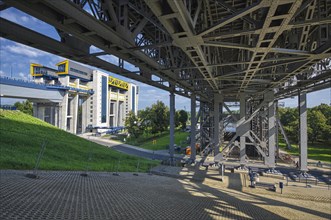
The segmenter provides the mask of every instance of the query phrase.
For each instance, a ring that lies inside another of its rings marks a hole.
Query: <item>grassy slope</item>
[[[331,162],[331,143],[324,143],[326,144],[318,143],[313,143],[315,144],[308,143],[308,157],[309,159],[318,160],[326,162]],[[280,147],[289,153],[293,155],[299,155],[299,146],[295,144],[291,144],[292,148],[291,150],[286,149],[286,144],[282,142],[280,142],[279,145]]]
[[[40,164],[40,169],[49,170],[84,170],[89,166],[89,170],[106,171],[113,171],[117,165],[117,160],[121,160],[119,171],[135,171],[138,159],[141,165],[141,171],[146,171],[149,166],[157,164],[157,162],[126,155],[76,136],[59,129],[45,122],[25,114],[18,111],[12,111],[0,110],[0,169],[33,169],[36,157],[44,140],[48,141],[45,152]],[[89,155],[91,155],[91,160],[88,160]]]
[[[131,138],[125,143],[137,146],[145,149],[154,150],[166,150],[169,144],[170,138],[169,132],[167,132],[155,137],[151,136],[153,135],[147,135],[149,136],[144,135],[136,139]],[[186,140],[187,136],[189,136],[189,133],[178,130],[176,130],[175,133],[175,143],[177,146],[181,146]],[[153,144],[153,140],[156,140],[156,144]],[[186,144],[185,143],[182,147],[186,146]]]

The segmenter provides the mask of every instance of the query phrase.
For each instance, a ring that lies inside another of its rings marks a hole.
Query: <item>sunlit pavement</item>
[[[217,176],[198,182],[154,175],[142,174],[135,176],[130,173],[121,173],[119,177],[107,172],[90,172],[87,177],[80,176],[80,172],[62,171],[40,171],[40,179],[32,179],[25,177],[26,171],[2,170],[0,183],[0,219],[225,219],[330,219],[331,207],[329,202],[321,201],[314,201],[307,199],[297,199],[289,198],[278,193],[273,195],[269,193],[264,194],[263,191],[243,191],[239,174],[226,175],[224,182],[220,182]],[[323,189],[320,194],[330,195],[331,190]],[[302,188],[303,192],[310,189]]]

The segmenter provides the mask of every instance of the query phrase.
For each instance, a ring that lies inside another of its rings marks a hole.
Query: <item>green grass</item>
[[[308,143],[308,158],[310,159],[327,162],[331,162],[331,143],[313,143],[315,144]],[[279,145],[280,147],[289,153],[289,154],[298,156],[299,154],[299,146],[295,144],[291,144],[292,148],[293,149],[289,150],[286,148],[286,144],[282,142],[280,142]]]
[[[139,159],[140,163],[140,172],[146,172],[149,167],[157,165],[159,161],[153,161],[123,154],[109,148],[102,146],[79,137],[59,129],[41,120],[17,111],[0,110],[0,169],[33,169],[37,154],[39,153],[41,144],[45,141],[47,141],[45,152],[40,164],[40,169],[47,170],[85,170],[88,166],[89,170],[100,171],[115,171],[119,160],[120,162],[119,172],[131,172],[136,171],[136,166]],[[91,159],[89,160],[89,154]]]
[[[165,132],[162,134],[154,137],[153,135],[149,134],[140,136],[138,139],[133,138],[133,137],[127,140],[126,143],[132,145],[140,147],[145,149],[152,150],[163,150],[168,149],[169,144],[170,140],[170,136],[169,132]],[[175,133],[175,143],[177,146],[181,146],[183,147],[187,145],[188,144],[184,144],[184,143],[189,135],[189,133],[178,130],[176,130]],[[156,144],[153,144],[153,140],[156,140]]]

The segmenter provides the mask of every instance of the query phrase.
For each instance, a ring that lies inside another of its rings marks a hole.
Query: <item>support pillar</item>
[[[246,131],[241,131],[240,140],[240,164],[241,166],[245,166],[246,162],[245,158],[246,156]],[[240,97],[240,119],[239,123],[241,123],[240,128],[240,130],[244,129],[245,120],[246,112],[246,103],[245,94],[241,94]],[[237,132],[239,132],[238,130]]]
[[[70,132],[74,134],[78,133],[77,132],[78,110],[79,96],[77,93],[71,101],[71,106],[72,110],[71,113],[72,117],[71,121]]]
[[[37,114],[39,119],[43,120],[44,122],[45,120],[45,107],[40,105],[38,107],[38,113]]]
[[[277,123],[278,117],[278,103],[277,99],[274,103],[275,107],[275,124],[276,128],[275,126],[276,143],[275,146],[276,144],[276,149],[277,155],[276,153],[276,158],[279,159],[280,152],[279,149],[279,124]]]
[[[55,126],[54,116],[55,112],[55,110],[54,103],[50,108],[50,123]]]
[[[220,145],[220,104],[222,101],[222,96],[219,94],[215,94],[214,97],[214,136],[214,147],[215,145],[214,156],[215,156],[220,153],[219,149]]]
[[[59,127],[59,119],[58,115],[59,107],[57,103],[54,108],[54,125],[57,127]]]
[[[60,103],[59,110],[59,128],[65,130],[67,129],[67,124],[68,108],[69,95],[68,92],[65,92],[62,102]]]
[[[206,146],[205,145],[205,140],[204,131],[203,129],[205,121],[204,120],[205,115],[204,114],[204,103],[200,101],[200,132],[199,130],[200,134],[200,149],[203,150],[204,150]]]
[[[267,94],[268,102],[268,148],[269,154],[265,161],[266,165],[267,165],[271,168],[274,168],[275,166],[275,151],[276,139],[275,114],[275,110],[274,97],[273,92],[271,92]]]
[[[196,98],[195,94],[192,93],[191,96],[191,133],[190,137],[191,141],[190,145],[191,149],[191,159],[194,160],[195,160],[196,156],[196,150],[195,146],[196,142]]]
[[[169,153],[172,160],[174,157],[174,141],[175,123],[175,96],[173,92],[171,92],[170,95],[170,136]]]
[[[82,104],[82,133],[85,133],[86,132],[86,128],[88,124],[88,99],[89,101],[88,97],[84,97]]]
[[[33,103],[33,117],[39,118],[38,117],[38,103]]]
[[[299,139],[299,149],[300,153],[299,162],[300,171],[304,172],[308,171],[307,164],[307,110],[306,93],[302,92],[299,92],[299,100],[298,98],[299,104],[299,134],[300,132]]]

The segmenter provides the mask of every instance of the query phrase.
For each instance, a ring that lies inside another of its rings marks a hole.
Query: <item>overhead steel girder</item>
[[[235,31],[228,33],[220,33],[208,35],[204,35],[203,39],[208,41],[210,40],[214,40],[230,38],[246,35],[253,34],[259,34],[262,32],[263,28],[251,28],[253,29],[245,30],[241,30]],[[327,17],[325,18],[315,19],[302,21],[290,22],[285,29],[286,30],[296,29],[305,27],[306,26],[314,26],[326,24],[331,24],[331,17]],[[267,30],[271,32],[277,29],[277,27],[268,27]]]
[[[173,89],[136,74],[127,69],[121,68],[111,63],[105,61],[99,58],[92,56],[81,51],[73,48],[65,44],[26,28],[5,19],[0,18],[0,36],[41,50],[83,63],[84,63],[124,76],[138,81],[143,82],[161,89],[169,91],[173,91],[174,90]],[[178,91],[174,91],[175,93],[182,96],[189,97],[187,94]]]
[[[199,36],[203,36],[220,28],[240,18],[242,18],[247,15],[263,7],[269,6],[270,5],[270,1],[262,0],[262,1],[255,3],[248,7],[231,15],[232,16],[227,17],[220,21],[216,24],[211,27],[208,28],[198,34]]]
[[[157,2],[153,0],[145,0],[146,3],[150,8],[155,15],[160,21],[166,29],[171,36],[174,44],[182,49],[196,66],[205,66],[205,69],[199,69],[200,73],[206,80],[209,84],[212,90],[217,90],[218,86],[211,72],[210,68],[206,67],[208,62],[207,61],[204,53],[201,47],[201,42],[197,42],[200,38],[192,38],[195,34],[192,20],[183,8],[183,2],[179,1],[168,1],[168,3],[172,9],[173,13],[167,15],[163,15],[161,5]],[[177,33],[171,21],[171,20],[175,14],[184,32]],[[187,36],[183,38],[182,35]],[[193,51],[195,54],[193,58]],[[192,47],[189,50],[188,47]]]
[[[308,57],[304,56],[294,56],[296,57],[290,56],[283,56],[285,57],[281,57],[266,59],[260,62],[265,63],[270,63],[282,61],[296,60],[305,59]],[[216,64],[210,64],[207,66],[212,67],[221,67],[228,66],[243,65],[247,65],[252,62],[250,61],[240,61],[236,62],[232,62]],[[168,69],[175,70],[182,70],[191,69],[202,68],[200,67],[192,66],[189,66],[185,67],[178,67],[170,68]],[[261,61],[254,61],[251,63],[256,63]]]
[[[295,76],[300,76],[313,64],[331,55],[330,42],[331,19],[326,13],[330,10],[331,6],[326,0],[317,0],[316,7],[312,4],[313,0],[279,0],[235,1],[230,7],[227,1],[209,1],[135,0],[119,1],[115,3],[110,1],[92,0],[88,2],[47,0],[43,1],[16,1],[4,0],[6,7],[14,7],[50,24],[67,35],[71,35],[88,45],[93,45],[104,51],[91,55],[98,56],[108,54],[113,54],[123,61],[127,61],[140,69],[140,75],[125,70],[126,77],[130,78],[131,73],[141,77],[142,82],[158,83],[150,79],[152,74],[160,78],[160,82],[167,82],[170,86],[161,86],[170,91],[174,89],[179,93],[189,95],[195,90],[198,99],[202,99],[206,102],[210,101],[214,93],[222,93],[227,96],[227,100],[238,100],[239,91],[257,91],[253,95],[258,95],[271,88],[286,88],[286,82]],[[120,22],[124,15],[119,15],[118,4],[125,7],[126,26]],[[86,3],[95,11],[95,18],[87,12],[81,6]],[[264,80],[270,83],[256,83],[256,80]],[[118,20],[118,24],[111,23],[110,20]],[[303,35],[307,43],[297,42],[302,41]],[[162,33],[160,38],[154,33]],[[140,33],[142,37],[133,38]],[[314,50],[317,46],[324,49]],[[121,74],[125,74],[121,68]]]
[[[301,3],[300,1],[293,1],[295,0],[289,2],[293,3],[286,16],[283,20],[281,24],[271,37],[270,36],[266,42],[265,38],[268,33],[267,28],[272,26],[272,22],[276,16],[276,12],[278,5],[278,1],[273,1],[270,6],[267,16],[262,28],[263,29],[258,38],[256,46],[256,50],[252,54],[251,61],[257,60],[255,59],[261,60],[265,59],[267,55],[271,50],[271,49],[278,38],[285,30],[285,28],[291,20],[293,16],[299,7]],[[242,82],[239,90],[241,91],[245,89],[249,84],[252,78],[253,78],[261,64],[261,63],[256,64],[258,65],[249,64],[248,69]],[[258,50],[259,47],[266,47],[266,50],[261,53]],[[258,55],[259,52],[262,55]],[[265,44],[268,46],[263,46]]]
[[[275,97],[277,97],[277,99],[287,98],[292,96],[297,95],[298,91],[303,91],[310,92],[322,89],[329,88],[330,88],[331,82],[331,70],[327,70],[322,73],[314,77],[304,80],[299,80],[296,85],[291,86],[291,85],[288,86],[284,89],[280,89],[276,92]]]
[[[112,54],[138,67],[143,71],[151,73],[159,77],[170,84],[175,85],[189,91],[191,90],[192,86],[186,82],[178,82],[177,79],[176,74],[170,70],[166,71],[161,70],[162,66],[140,51],[132,51],[128,49],[135,46],[134,42],[125,36],[121,35],[100,21],[99,21],[86,12],[79,8],[78,8],[72,3],[65,1],[55,1],[47,0],[33,4],[31,2],[23,1],[10,1],[4,0],[7,4],[15,7],[39,19],[44,21],[65,32],[71,34],[85,42],[89,43],[103,50],[109,54]],[[202,99],[208,100],[203,94],[199,94],[199,98]],[[94,33],[90,35],[84,34],[85,32]],[[62,16],[65,20],[59,20]],[[70,22],[66,22],[66,18],[70,20]],[[129,73],[126,77],[131,78]],[[40,11],[44,11],[44,13],[40,13]]]
[[[305,71],[309,68],[315,63],[316,63],[316,60],[313,58],[308,61],[300,63],[295,64],[288,72],[288,74],[281,79],[276,83],[273,86],[273,88],[278,87],[283,83],[284,83],[291,78],[291,77],[296,75]],[[331,52],[331,40],[320,47],[313,51],[314,54],[322,56]],[[327,57],[323,57],[321,58],[317,58],[317,60],[320,60]]]

